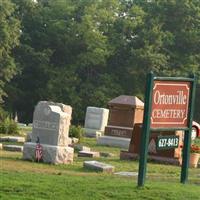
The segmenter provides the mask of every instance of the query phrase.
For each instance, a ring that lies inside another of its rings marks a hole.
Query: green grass
[[[102,200],[111,199],[115,200],[138,199],[144,199],[155,200],[159,199],[166,200],[189,200],[191,199],[200,200],[200,168],[196,169],[189,169],[189,179],[187,185],[180,184],[180,177],[181,167],[169,165],[164,165],[148,162],[147,169],[147,177],[145,187],[138,189],[137,186],[137,177],[122,177],[112,174],[106,174],[89,170],[83,169],[83,160],[92,160],[92,158],[81,158],[77,157],[77,153],[75,153],[73,164],[67,165],[52,165],[41,163],[31,162],[22,160],[22,153],[16,152],[0,151],[0,199],[3,200],[30,200],[35,199],[40,200],[45,199],[54,200],[71,200],[75,199],[82,200]],[[110,152],[114,154],[114,157],[99,158],[95,159],[112,165],[115,167],[115,171],[127,171],[138,172],[138,161],[123,161],[119,159],[120,149],[109,147],[96,145],[95,139],[88,138],[84,138],[83,145],[89,146],[93,151]]]
[[[104,199],[117,199],[121,200],[128,199],[164,199],[168,200],[179,199],[193,199],[198,200],[200,195],[200,169],[189,169],[189,183],[185,185],[179,183],[181,167],[168,165],[164,165],[152,163],[148,163],[147,168],[147,176],[145,188],[139,189],[136,187],[137,178],[135,177],[128,178],[124,177],[120,177],[116,175],[100,173],[83,169],[83,160],[91,160],[87,158],[79,158],[75,153],[74,163],[70,165],[51,165],[26,161],[21,160],[22,154],[20,153],[4,151],[0,151],[0,199],[16,200],[20,199],[21,200],[26,199],[30,200],[35,199],[56,199],[60,200],[65,199],[93,200]],[[119,158],[120,149],[116,148],[96,146],[94,139],[85,139],[84,142],[94,150],[100,150],[104,152],[111,152],[116,156],[107,158],[102,158],[94,159],[114,165],[116,170],[114,171],[133,171],[137,172],[138,168],[138,161],[121,161]]]
[[[153,199],[151,200],[164,199],[168,200],[177,199],[186,200],[193,199],[198,200],[200,193],[199,186],[190,184],[191,185],[183,185],[178,183],[174,183],[163,181],[148,181],[145,187],[139,190],[136,186],[136,180],[132,178],[123,178],[111,175],[96,175],[90,176],[80,175],[74,176],[76,175],[50,174],[46,174],[22,172],[11,172],[3,171],[1,173],[0,192],[1,190],[0,196],[1,200],[5,199],[12,200],[10,199],[19,200],[25,199],[32,200],[38,200],[42,199],[55,200],[55,199],[62,200],[70,200],[74,199],[83,200],[101,200],[112,199],[116,200],[137,199]]]

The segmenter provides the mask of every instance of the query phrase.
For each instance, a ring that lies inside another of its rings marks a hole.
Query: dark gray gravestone
[[[64,105],[62,106],[66,108],[66,111],[62,110],[62,107],[57,104],[52,105],[52,104],[48,102],[42,101],[43,102],[39,102],[35,109],[33,119],[33,121],[32,142],[36,142],[38,137],[41,144],[45,144],[61,146],[67,146],[68,144],[68,135],[71,117],[72,110],[70,106],[66,106]]]
[[[40,143],[41,147],[42,157],[43,162],[57,164],[62,163],[64,164],[73,162],[73,157],[74,149],[68,146],[70,142],[68,136],[71,117],[72,110],[71,106],[65,105],[60,103],[56,103],[44,101],[40,101],[37,105],[34,112],[33,119],[33,130],[31,136],[31,142],[25,143],[23,153],[23,158],[30,160],[37,160],[35,152],[36,152],[37,143]]]

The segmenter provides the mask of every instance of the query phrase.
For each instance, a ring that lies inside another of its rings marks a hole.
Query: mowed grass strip
[[[52,165],[27,161],[22,160],[22,153],[3,151],[0,150],[0,199],[13,200],[24,199],[28,200],[37,199],[63,200],[62,199],[68,200],[79,199],[90,200],[118,199],[122,200],[127,199],[150,199],[154,200],[158,199],[175,200],[184,199],[189,200],[191,199],[200,200],[200,169],[189,169],[189,184],[179,184],[181,168],[177,166],[168,165],[164,165],[148,162],[147,169],[147,177],[145,187],[140,189],[137,188],[137,177],[121,177],[116,175],[99,173],[89,170],[83,169],[83,160],[90,160],[93,158],[79,158],[76,153],[74,157],[74,163],[69,165]],[[96,145],[95,139],[85,139],[84,144],[95,150],[103,152],[112,152],[115,157],[105,157],[92,159],[110,164],[115,166],[115,171],[138,171],[138,161],[123,161],[119,159],[120,148],[105,147]]]
[[[0,170],[23,172],[45,173],[52,174],[71,174],[78,175],[80,174],[88,176],[93,175],[100,175],[93,171],[85,170],[83,167],[83,162],[86,160],[97,160],[114,166],[116,172],[121,171],[131,171],[138,172],[138,161],[129,161],[119,160],[119,156],[102,158],[83,158],[77,157],[77,154],[75,154],[73,164],[65,165],[53,165],[22,160],[22,153],[5,151],[0,151]],[[178,182],[180,178],[181,168],[180,166],[167,165],[159,164],[148,162],[147,167],[147,179],[155,178],[162,179],[166,179],[171,178],[170,179]],[[192,183],[196,183],[200,185],[200,168],[190,168],[189,171],[189,181]]]
[[[199,186],[191,184],[184,185],[179,183],[173,183],[157,181],[147,181],[145,188],[138,189],[136,186],[136,181],[131,178],[118,177],[112,175],[90,176],[83,176],[43,174],[36,173],[18,172],[7,172],[5,171],[0,173],[1,177],[0,186],[0,199],[5,200],[21,200],[25,199],[32,200],[43,200],[47,199],[50,200],[70,200],[74,199],[83,200],[100,200],[113,199],[117,200],[136,199],[150,199],[154,200],[161,199],[171,200],[176,199],[186,200],[193,199],[198,200],[200,196]]]

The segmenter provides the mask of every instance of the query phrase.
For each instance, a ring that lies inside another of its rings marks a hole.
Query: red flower
[[[190,152],[193,153],[200,153],[200,147],[198,147],[198,146],[193,144],[192,146],[191,144]]]
[[[200,147],[196,145],[192,144],[190,150],[191,153],[200,153]],[[183,148],[183,145],[180,145],[180,148]]]

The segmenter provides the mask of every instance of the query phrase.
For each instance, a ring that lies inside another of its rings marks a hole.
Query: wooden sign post
[[[146,173],[147,156],[149,137],[152,130],[156,131],[183,130],[185,131],[183,153],[183,157],[181,173],[181,183],[185,183],[188,178],[189,155],[191,140],[191,134],[194,105],[196,82],[196,80],[194,76],[190,78],[172,77],[155,77],[152,71],[147,77],[146,91],[145,96],[145,102],[143,124],[142,135],[140,145],[139,175],[138,176],[138,186],[143,186],[145,181]],[[163,138],[160,141],[160,146],[164,145],[165,147],[170,146],[175,148],[177,146],[176,142],[177,138]],[[162,141],[166,141],[166,144],[162,143]]]

